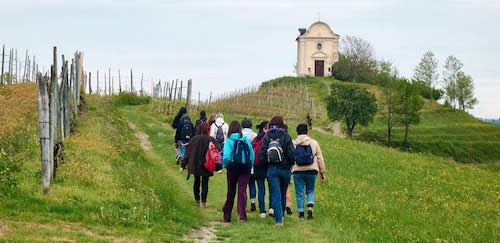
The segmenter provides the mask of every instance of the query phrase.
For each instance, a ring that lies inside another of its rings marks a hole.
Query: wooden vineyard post
[[[99,94],[100,94],[99,91],[99,72],[98,69],[96,74],[97,76],[96,83],[97,81],[96,87],[97,85],[97,91],[95,91]]]
[[[3,46],[2,53],[2,57],[1,70],[0,85],[3,85],[4,83],[4,70],[5,48],[5,43]]]
[[[123,92],[122,91],[121,86],[121,78],[120,69],[118,69],[119,83],[119,93]]]
[[[49,103],[50,111],[50,116],[49,120],[50,124],[50,145],[53,151],[56,145],[58,138],[58,130],[59,118],[58,120],[59,112],[58,102],[59,100],[58,96],[57,61],[57,49],[55,46],[53,49],[53,56],[54,54],[53,62],[54,62],[51,68],[50,96],[50,105]],[[51,173],[51,179],[53,179],[55,175],[56,159],[58,159],[54,157],[54,153],[52,152],[50,167]]]
[[[141,87],[140,94],[142,97],[144,93],[143,90],[143,76],[144,76],[142,72],[141,77]]]
[[[173,79],[170,85],[169,95],[169,99],[172,100],[173,87],[174,81]]]
[[[176,100],[177,94],[177,87],[178,81],[176,78],[175,85],[174,96],[174,100]]]
[[[18,61],[17,48],[15,51],[15,73],[16,83],[19,83],[18,66]]]
[[[132,68],[130,71],[130,93],[133,93],[133,77]]]
[[[71,83],[69,78],[68,80],[68,61],[66,61],[64,65],[65,65],[64,72],[63,81],[65,84],[65,91],[63,95],[64,103],[64,134],[66,137],[69,136],[70,132],[70,127],[71,107]]]
[[[112,95],[113,90],[112,88],[112,84],[110,72],[110,67],[108,70],[108,95]]]
[[[78,115],[78,101],[79,95],[78,97],[79,87],[79,76],[78,71],[79,61],[78,52],[76,52],[75,55],[74,61],[74,66],[73,70],[75,75],[73,81],[73,85],[74,85],[73,89],[74,95],[74,113],[75,119]]]
[[[208,103],[208,107],[210,108],[212,97],[212,92],[211,90]]]
[[[92,77],[91,72],[89,72],[88,80],[89,86],[89,94],[92,94],[91,77]]]
[[[187,107],[190,112],[191,109],[191,96],[192,80],[190,79],[188,80],[187,89]]]
[[[183,82],[181,79],[179,93],[179,98],[177,99],[182,100],[182,92],[183,86]]]
[[[104,85],[105,85],[103,94],[106,96],[108,93],[107,84],[106,77],[106,73],[104,73]]]
[[[50,179],[51,181],[50,172],[50,155],[52,154],[52,150],[50,146],[49,127],[50,127],[49,118],[49,103],[48,84],[49,78],[40,74],[37,74],[38,90],[38,98],[39,120],[40,145],[41,149],[41,157],[42,177],[41,175],[42,190],[44,194],[48,194],[50,187]]]

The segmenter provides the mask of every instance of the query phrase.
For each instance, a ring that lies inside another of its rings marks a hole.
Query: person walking
[[[251,142],[241,133],[241,124],[237,121],[232,121],[229,127],[229,132],[230,136],[224,145],[223,152],[223,159],[222,161],[223,167],[227,169],[227,183],[228,187],[227,192],[227,198],[223,208],[223,216],[224,222],[230,222],[231,220],[232,209],[234,205],[234,200],[236,193],[236,189],[238,189],[237,211],[239,220],[246,221],[247,217],[246,211],[247,199],[246,190],[250,175],[251,168],[253,167],[255,157],[253,152]]]
[[[315,188],[315,183],[318,172],[319,172],[322,183],[326,180],[325,173],[326,173],[325,164],[320,147],[317,141],[311,138],[307,135],[308,131],[308,126],[305,124],[299,124],[297,127],[298,138],[294,140],[294,145],[296,148],[296,163],[292,166],[293,179],[295,187],[297,205],[299,214],[299,220],[304,220],[304,214],[305,208],[304,203],[305,197],[307,194],[307,219],[313,219],[313,212]],[[305,189],[305,195],[304,192],[304,187]]]
[[[263,121],[255,127],[258,129],[258,133],[256,137],[252,141],[252,145],[255,156],[253,171],[252,171],[249,182],[249,187],[251,207],[251,211],[256,211],[255,198],[258,190],[258,201],[261,219],[266,217],[265,200],[266,189],[265,188],[265,182],[267,170],[267,166],[265,162],[261,162],[259,158],[259,152],[260,146],[267,131],[267,121]],[[270,202],[269,204],[269,209],[272,209]]]
[[[199,123],[207,122],[206,112],[205,111],[201,111],[200,113],[200,117],[195,123],[195,128],[196,128],[201,124]]]
[[[219,149],[217,143],[212,137],[208,136],[208,123],[200,123],[197,129],[197,135],[193,137],[188,145],[181,165],[180,171],[181,175],[185,169],[188,168],[188,180],[192,173],[194,177],[193,191],[196,204],[205,209],[207,201],[209,178],[213,175],[213,171],[208,170],[205,165],[207,157],[207,153],[211,153],[215,154],[218,161],[218,151]],[[201,186],[201,198],[200,195],[200,184]],[[215,152],[210,150],[214,148]]]
[[[174,119],[172,126],[176,130],[175,137],[176,159],[176,163],[179,164],[183,158],[185,152],[185,148],[188,143],[195,133],[195,129],[187,112],[186,108],[182,107],[177,115]]]
[[[274,213],[275,222],[278,227],[283,226],[283,211],[286,206],[286,193],[291,176],[291,167],[295,162],[295,150],[291,138],[285,130],[285,125],[281,116],[275,116],[270,121],[268,125],[269,132],[264,137],[259,150],[259,159],[262,161],[266,161],[268,165],[267,176],[270,186],[270,191],[272,206]]]
[[[216,139],[221,147],[224,147],[224,144],[228,137],[228,126],[225,122],[222,113],[217,113],[215,121],[212,125],[210,129],[210,136]]]

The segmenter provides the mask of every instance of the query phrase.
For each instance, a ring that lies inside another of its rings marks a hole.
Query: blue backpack
[[[309,145],[297,145],[296,150],[296,163],[298,166],[309,165],[313,164],[314,162],[314,157],[311,146]]]
[[[250,163],[250,149],[246,141],[236,140],[235,140],[232,154],[233,162],[237,164],[245,164],[249,165]]]

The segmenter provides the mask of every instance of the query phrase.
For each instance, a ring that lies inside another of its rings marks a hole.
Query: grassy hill
[[[500,127],[480,120],[462,111],[443,106],[435,103],[430,107],[428,100],[422,98],[425,102],[424,107],[421,112],[422,116],[421,124],[410,127],[409,145],[412,152],[419,152],[430,153],[452,159],[456,161],[468,163],[481,162],[495,162],[500,161]],[[332,132],[332,124],[328,119],[326,112],[325,99],[329,94],[329,87],[332,82],[340,82],[329,78],[310,78],[282,77],[272,80],[263,83],[257,92],[251,92],[238,96],[239,103],[231,102],[232,108],[229,112],[241,113],[246,109],[256,111],[257,107],[246,108],[247,104],[256,97],[269,92],[276,92],[285,88],[286,96],[290,95],[295,102],[304,98],[303,88],[300,84],[307,84],[309,92],[309,97],[315,101],[317,106],[314,113],[311,107],[295,106],[294,114],[302,114],[292,116],[291,120],[305,122],[305,116],[307,112],[316,114],[312,124],[326,131]],[[363,141],[375,143],[385,146],[387,139],[387,127],[379,114],[368,127],[356,127],[355,132],[355,138]],[[393,147],[398,148],[402,147],[404,132],[404,126],[396,125],[393,129]],[[359,84],[376,95],[377,99],[381,99],[382,91],[380,87],[368,84]],[[287,109],[279,111],[270,109],[276,114],[287,114]],[[266,110],[269,106],[262,103],[261,110]],[[271,114],[263,113],[255,116],[267,117]],[[288,104],[288,100],[284,99],[283,103]],[[236,99],[235,95],[230,99]],[[295,110],[302,110],[301,113]],[[279,99],[279,94],[275,97]]]
[[[24,131],[17,130],[14,134],[27,134],[16,138],[19,144],[26,144],[22,150],[7,153],[5,158],[15,156],[21,168],[12,175],[19,181],[17,187],[10,187],[0,184],[0,240],[31,241],[166,241],[175,242],[185,239],[193,240],[197,238],[236,242],[286,241],[291,242],[453,241],[494,242],[500,239],[498,198],[500,194],[499,174],[480,165],[461,164],[428,154],[413,154],[355,140],[347,140],[315,130],[311,135],[321,143],[327,167],[327,182],[317,185],[315,216],[314,221],[298,222],[295,203],[293,203],[294,215],[285,217],[285,228],[276,229],[272,218],[260,219],[257,213],[249,213],[249,222],[238,222],[233,210],[233,223],[222,224],[221,210],[226,194],[226,179],[224,174],[216,174],[210,181],[207,210],[196,208],[192,194],[192,178],[186,182],[186,175],[179,175],[173,147],[173,131],[166,122],[166,117],[152,111],[151,105],[119,106],[111,99],[91,96],[86,99],[90,112],[81,116],[76,130],[66,143],[66,163],[62,165],[47,197],[41,194],[39,153],[36,118],[25,118],[31,128]],[[144,151],[137,137],[150,141],[152,150]],[[248,114],[226,114],[226,120],[239,119]],[[319,82],[311,85],[312,89],[324,90]],[[2,135],[0,142],[2,148],[8,143]],[[292,128],[298,123],[290,119],[289,124]],[[204,231],[191,231],[204,225]],[[293,138],[295,129],[290,129]]]

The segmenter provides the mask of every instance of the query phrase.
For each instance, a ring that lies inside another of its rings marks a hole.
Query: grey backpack
[[[278,138],[276,139],[271,139],[267,150],[267,154],[268,162],[272,164],[275,163],[279,163],[283,162],[283,150],[280,143]]]

